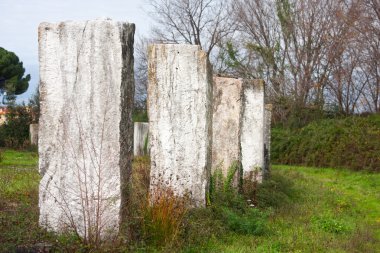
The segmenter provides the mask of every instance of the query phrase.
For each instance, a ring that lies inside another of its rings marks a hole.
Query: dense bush
[[[6,147],[17,148],[26,148],[29,144],[29,126],[32,120],[30,112],[26,106],[22,105],[12,105],[8,107],[9,112],[7,115],[7,119],[6,123],[0,126],[0,146]]]
[[[354,116],[340,119],[326,119],[313,122],[302,128],[293,129],[276,127],[272,129],[272,138],[271,155],[273,163],[292,164],[326,167],[349,168],[356,170],[363,170],[380,171],[380,115],[372,115],[365,117]]]

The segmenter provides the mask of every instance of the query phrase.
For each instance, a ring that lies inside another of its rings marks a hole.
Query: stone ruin
[[[194,206],[205,206],[211,166],[212,114],[212,71],[206,53],[198,46],[192,45],[158,44],[149,46],[149,68],[148,103],[149,135],[151,162],[151,176],[150,191],[153,201],[161,195],[166,189],[170,189],[176,196],[187,196]]]
[[[255,177],[252,179],[261,183],[265,166],[264,155],[264,133],[265,129],[264,110],[264,84],[262,80],[247,80],[234,78],[218,77],[214,77],[213,98],[213,132],[212,155],[212,165],[213,173],[216,169],[220,169],[226,178],[229,170],[233,169],[233,165],[238,166],[237,176],[248,178],[253,172]]]
[[[31,145],[38,145],[38,131],[39,125],[35,123],[34,124],[30,124],[29,127],[29,140]]]
[[[39,193],[40,224],[52,231],[63,231],[67,228],[74,228],[79,235],[86,236],[92,227],[102,228],[101,234],[106,236],[107,231],[115,231],[125,217],[131,171],[131,161],[133,153],[133,129],[132,114],[134,94],[133,49],[135,25],[131,24],[104,20],[82,22],[64,22],[56,24],[42,23],[39,28],[40,95],[41,111],[39,137],[39,171],[42,176]]]
[[[263,176],[266,177],[269,175],[270,171],[270,156],[271,136],[271,128],[272,108],[273,110],[272,104],[267,104],[265,105],[264,126],[264,161]]]
[[[89,232],[90,226],[101,225],[103,237],[109,231],[117,232],[120,224],[127,220],[132,155],[141,155],[141,149],[145,145],[148,123],[132,125],[132,116],[134,87],[133,58],[134,24],[115,22],[107,19],[81,22],[66,22],[55,24],[42,23],[39,28],[39,39],[41,112],[39,132],[39,170],[42,177],[39,194],[40,224],[50,230],[59,232],[73,227],[83,237]],[[260,80],[247,80],[232,78],[212,77],[212,70],[206,54],[197,46],[191,45],[158,44],[149,46],[149,85],[148,89],[149,145],[151,160],[151,175],[150,192],[152,204],[162,191],[170,190],[177,196],[190,198],[192,207],[205,207],[211,168],[220,167],[226,176],[230,165],[235,161],[239,164],[242,176],[256,173],[255,180],[261,181],[264,174],[269,173],[270,121],[271,105],[264,106],[264,83]]]
[[[135,122],[134,125],[134,137],[133,152],[134,156],[137,156],[148,155],[148,149],[149,151],[148,142],[148,138],[149,124],[146,122]]]

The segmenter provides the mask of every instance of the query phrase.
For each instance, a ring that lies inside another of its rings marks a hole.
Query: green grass
[[[39,176],[37,168],[37,157],[36,153],[28,152],[23,152],[11,150],[6,150],[2,152],[2,162],[0,162],[0,248],[0,252],[12,252],[16,250],[16,246],[30,245],[52,239],[51,235],[38,228],[38,188]]]
[[[0,162],[0,164],[1,168],[8,167],[33,167],[37,166],[38,162],[38,156],[36,152],[19,151],[6,149],[7,150],[1,150],[0,148],[0,151],[2,154],[3,159]]]
[[[265,228],[258,233],[242,229],[239,224],[249,223],[250,215],[255,215],[255,211],[242,215],[243,222],[239,220],[238,212],[231,213],[228,209],[223,214],[228,220],[215,222],[201,217],[210,217],[210,209],[204,209],[194,213],[194,217],[187,220],[192,229],[189,233],[181,236],[188,239],[185,243],[178,246],[174,251],[191,252],[351,252],[380,252],[380,174],[365,172],[358,172],[342,169],[327,169],[278,165],[274,165],[272,172],[272,177],[259,188],[258,193],[259,213],[260,219],[266,219]],[[82,247],[76,240],[69,237],[57,237],[38,228],[38,185],[39,177],[37,169],[37,159],[35,153],[11,151],[4,151],[4,159],[0,166],[0,252],[11,252],[21,245],[31,245],[41,242],[50,242],[60,249],[70,252],[74,252]],[[147,250],[154,251],[171,251],[166,248],[142,247],[135,247],[142,252]],[[223,223],[238,229],[223,230]],[[147,172],[142,172],[137,177],[146,178]],[[209,226],[220,226],[219,234],[214,232],[219,230]],[[144,179],[145,185],[148,179]]]
[[[373,174],[365,172],[356,172],[340,169],[326,169],[278,165],[273,167],[272,179],[264,184],[259,191],[259,204],[263,210],[271,210],[268,223],[268,227],[264,235],[260,236],[245,235],[229,233],[222,237],[212,238],[201,246],[190,248],[189,252],[203,251],[208,252],[380,252],[380,174]]]

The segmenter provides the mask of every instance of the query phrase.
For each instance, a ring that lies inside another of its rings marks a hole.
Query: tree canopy
[[[0,46],[0,91],[5,92],[10,95],[19,95],[23,93],[28,89],[30,78],[29,74],[24,77],[25,70],[23,66],[23,63],[19,61],[19,59],[15,53],[8,51]]]

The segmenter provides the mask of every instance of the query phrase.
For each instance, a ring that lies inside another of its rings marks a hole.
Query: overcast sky
[[[27,92],[19,96],[17,102],[23,101],[27,102],[29,98],[35,91],[39,80],[38,73],[38,52],[37,29],[40,22],[56,22],[70,20],[87,20],[102,17],[108,17],[118,21],[127,21],[136,24],[136,36],[147,34],[150,29],[150,21],[146,12],[146,4],[145,0],[0,0],[0,46],[9,51],[13,51],[20,59],[23,63],[26,70],[26,74],[31,74],[32,78]]]

